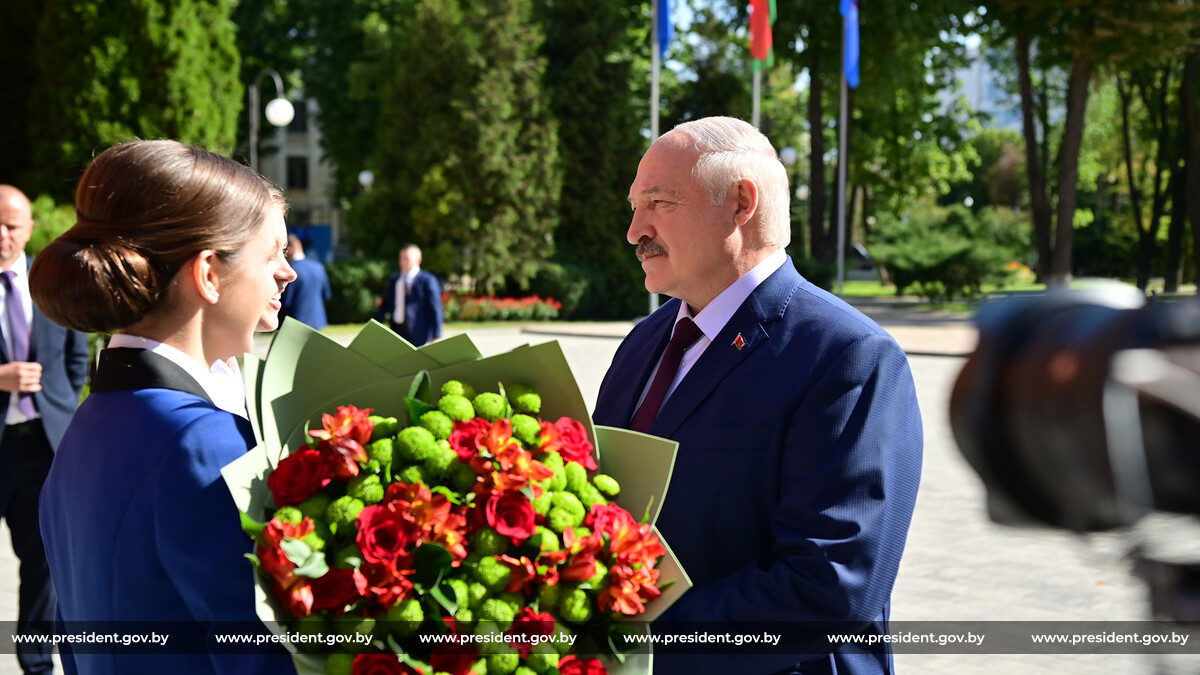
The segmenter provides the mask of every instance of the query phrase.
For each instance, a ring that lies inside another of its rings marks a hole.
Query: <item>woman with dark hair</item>
[[[253,569],[245,558],[252,544],[240,530],[237,510],[219,472],[255,443],[234,358],[252,350],[254,331],[276,329],[282,290],[296,276],[285,259],[286,237],[283,194],[251,170],[227,158],[172,141],[133,141],[112,147],[96,157],[79,182],[76,197],[77,224],[36,257],[30,276],[31,293],[46,315],[59,324],[84,331],[116,334],[100,356],[90,395],[80,407],[61,442],[41,496],[41,525],[63,622],[136,622],[147,625],[234,632],[255,621]],[[284,650],[255,654],[95,653],[63,648],[62,657],[67,673],[127,675],[138,673],[293,673],[292,662]]]

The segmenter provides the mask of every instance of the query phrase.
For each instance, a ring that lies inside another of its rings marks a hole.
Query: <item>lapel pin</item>
[[[744,347],[746,343],[742,335],[739,333],[735,338],[732,343],[735,348],[740,351]]]

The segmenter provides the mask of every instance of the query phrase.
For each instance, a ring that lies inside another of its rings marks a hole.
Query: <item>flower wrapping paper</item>
[[[485,358],[467,335],[458,335],[417,349],[377,322],[371,322],[346,346],[290,318],[284,322],[264,361],[249,355],[244,360],[248,412],[259,445],[221,472],[237,506],[253,520],[264,521],[275,505],[266,477],[282,459],[305,444],[308,430],[321,428],[321,416],[343,406],[374,409],[376,415],[396,416],[402,426],[409,424],[404,400],[418,391],[429,400],[429,391],[438,392],[444,383],[453,379],[476,384],[480,391],[497,384],[520,383],[533,387],[542,397],[541,419],[550,420],[565,417],[580,421],[594,447],[593,454],[602,471],[621,484],[619,504],[637,518],[645,513],[653,526],[670,480],[677,446],[674,442],[626,430],[593,425],[573,374],[557,341],[523,347]],[[662,595],[646,603],[645,613],[634,617],[643,630],[692,585],[665,540],[658,536],[667,553],[656,564]],[[272,631],[281,633],[287,616],[262,573],[257,575],[257,614]],[[653,654],[639,649],[620,663],[608,658],[604,662],[610,673],[650,673]],[[324,673],[323,657],[291,650],[299,673]]]

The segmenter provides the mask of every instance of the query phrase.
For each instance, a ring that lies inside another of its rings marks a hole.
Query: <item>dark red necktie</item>
[[[656,375],[641,405],[636,412],[630,424],[632,430],[644,433],[648,431],[658,412],[666,396],[671,383],[678,371],[684,352],[704,334],[701,330],[690,318],[683,318],[676,324],[673,335],[665,350]]]

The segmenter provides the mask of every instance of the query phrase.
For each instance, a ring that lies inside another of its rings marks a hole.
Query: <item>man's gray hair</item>
[[[758,187],[761,245],[770,248],[782,248],[790,242],[790,204],[787,172],[767,137],[747,122],[732,117],[708,117],[678,125],[672,131],[688,135],[700,155],[692,171],[693,176],[708,194],[711,202],[716,205],[723,204],[729,191],[739,180],[749,179]]]

